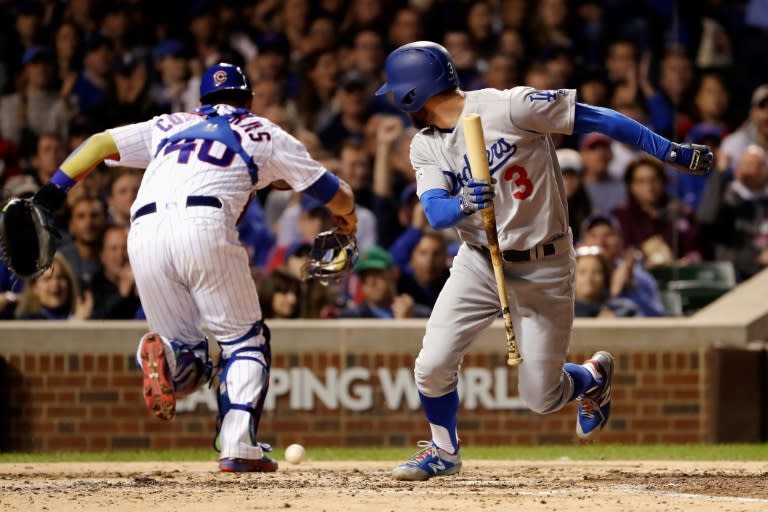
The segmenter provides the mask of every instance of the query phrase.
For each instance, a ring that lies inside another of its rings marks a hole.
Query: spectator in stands
[[[310,21],[308,29],[302,41],[302,50],[307,53],[315,51],[332,50],[336,48],[337,44],[337,40],[334,23],[333,19],[327,16],[319,16]]]
[[[581,156],[577,151],[567,148],[562,148],[555,151],[563,178],[568,204],[568,212],[569,224],[574,237],[574,243],[578,242],[580,231],[582,224],[592,213],[592,204],[584,184],[583,177],[583,173],[584,169]]]
[[[283,319],[299,318],[300,312],[301,281],[293,275],[277,269],[264,279],[259,287],[259,295],[262,314],[265,319],[270,319],[274,318]]]
[[[22,58],[22,70],[17,92],[4,96],[0,100],[0,131],[4,137],[12,140],[25,154],[28,148],[32,148],[37,138],[46,133],[56,134],[61,140],[66,134],[67,126],[72,115],[67,102],[61,99],[58,91],[54,90],[52,80],[51,52],[47,47],[33,46],[26,50]]]
[[[768,151],[768,83],[757,87],[752,95],[751,100],[748,119],[734,132],[724,138],[721,149],[728,161],[730,167],[734,168],[739,164],[739,159],[748,145],[755,144]]]
[[[451,55],[461,84],[473,84],[480,76],[478,68],[478,57],[477,53],[473,47],[471,39],[467,31],[461,30],[456,30],[452,29],[445,32],[443,39],[443,45]]]
[[[94,304],[90,319],[133,319],[140,305],[139,299],[133,275],[128,257],[127,247],[128,229],[123,226],[111,226],[105,229],[100,255],[101,268],[94,274],[89,287],[92,294]]]
[[[78,280],[78,285],[82,288],[88,288],[89,284],[101,265],[99,256],[102,242],[102,238],[106,224],[106,217],[103,204],[97,197],[89,196],[81,196],[71,207],[69,226],[69,234],[73,240],[59,248],[60,253],[67,261]]]
[[[348,182],[355,194],[358,223],[358,245],[361,250],[365,250],[378,244],[378,219],[371,209],[361,203],[361,199],[366,201],[367,205],[374,206],[384,211],[380,204],[382,200],[371,191],[371,172],[363,145],[355,140],[347,140],[341,145],[337,175]]]
[[[466,25],[473,45],[478,51],[481,58],[487,59],[493,54],[496,44],[496,35],[494,31],[494,21],[492,9],[488,2],[481,0],[477,0],[470,3],[467,12]]]
[[[13,318],[23,287],[24,282],[9,270],[5,264],[0,258],[0,320],[5,320]]]
[[[610,291],[612,296],[622,297],[632,300],[640,309],[644,316],[653,317],[664,316],[666,313],[657,282],[644,266],[642,253],[633,247],[625,248],[620,225],[615,218],[606,215],[596,214],[585,220],[581,227],[580,245],[596,246],[602,249],[605,259],[611,263]]]
[[[302,61],[300,68],[302,72],[300,83],[299,95],[297,99],[300,126],[311,131],[316,131],[332,117],[333,111],[331,107],[337,84],[338,64],[335,52],[331,51],[322,51],[307,55]]]
[[[111,180],[108,187],[107,201],[108,217],[108,222],[113,225],[117,226],[128,227],[130,223],[130,208],[136,198],[142,177],[142,171],[130,168],[120,168],[118,169],[113,169],[110,175]]]
[[[724,81],[719,74],[712,73],[707,73],[701,77],[695,96],[694,101],[695,112],[694,119],[699,123],[705,123],[717,126],[724,131],[728,130],[729,124],[727,119],[729,107],[729,97],[728,90]]]
[[[395,245],[390,252],[401,272],[397,284],[398,293],[410,295],[416,303],[432,309],[449,275],[447,243],[441,232],[423,231],[410,247],[405,243]]]
[[[680,126],[690,125],[690,119],[683,113],[690,109],[690,91],[693,80],[693,73],[692,64],[689,58],[682,50],[673,49],[668,51],[661,61],[658,88],[653,86],[648,78],[647,73],[640,73],[639,79],[642,92],[645,97],[646,107],[649,113],[650,126],[659,134],[669,137],[678,132]]]
[[[48,182],[64,158],[65,154],[62,142],[56,134],[52,133],[45,133],[38,137],[36,145],[36,151],[30,160],[32,168],[30,173],[40,186]]]
[[[580,143],[580,152],[584,168],[583,179],[594,211],[606,213],[626,201],[626,189],[622,183],[611,179],[608,171],[613,155],[611,147],[611,140],[608,136],[594,132],[584,136]]]
[[[645,155],[632,162],[626,170],[625,177],[628,199],[626,203],[612,210],[622,229],[625,246],[638,248],[643,252],[647,266],[673,263],[678,260],[686,262],[701,261],[698,230],[692,209],[673,198],[669,197],[666,191],[667,177],[663,164],[657,160]]]
[[[698,123],[692,127],[688,133],[687,140],[695,144],[704,144],[710,147],[714,153],[715,171],[728,173],[730,176],[731,170],[727,168],[728,162],[726,158],[722,158],[721,147],[723,131],[720,125],[711,123]],[[677,197],[685,204],[696,210],[700,203],[711,174],[704,176],[698,176],[682,173],[677,173],[676,178]]]
[[[396,48],[405,44],[423,39],[423,20],[420,11],[410,5],[399,9],[395,12],[392,23],[390,25],[388,33],[388,39],[389,47]]]
[[[68,20],[64,20],[57,28],[54,39],[54,62],[56,82],[61,85],[61,89],[60,96],[65,99],[72,98],[71,93],[72,88],[80,70],[81,60],[81,33],[76,25],[72,22]],[[70,107],[75,106],[70,103]]]
[[[741,154],[734,172],[734,179],[729,183],[724,173],[717,172],[712,174],[697,213],[697,217],[707,238],[714,243],[714,253],[717,260],[732,261],[739,281],[749,278],[768,265],[768,162],[765,149],[757,145],[749,145]]]
[[[352,70],[344,73],[339,80],[339,87],[336,94],[338,106],[338,112],[329,119],[318,131],[318,136],[324,148],[328,151],[334,152],[338,151],[342,143],[349,139],[357,139],[362,141],[364,134],[364,126],[370,114],[369,105],[370,100],[369,91],[369,82],[362,73]]]
[[[367,318],[396,319],[417,317],[422,318],[428,318],[431,309],[417,304],[411,296],[406,294],[397,294],[397,283],[399,272],[390,254],[384,249],[380,247],[374,247],[361,254],[355,266],[355,273],[360,277],[360,285],[363,299],[361,303],[343,309],[339,314],[339,318]]]
[[[86,114],[95,118],[102,119],[107,113],[98,111],[114,100],[114,76],[113,72],[114,57],[112,45],[109,40],[95,33],[85,42],[85,53],[83,61],[83,69],[74,82],[71,92],[76,96],[79,107]]]
[[[276,244],[269,259],[268,270],[273,270],[283,265],[287,249],[297,242],[303,242],[311,244],[318,234],[331,228],[333,224],[330,211],[317,201],[308,196],[301,194],[296,194],[289,205],[284,210],[278,222],[278,226]]]
[[[596,246],[583,246],[576,250],[575,284],[575,296],[574,313],[576,317],[634,317],[642,315],[636,304],[629,299],[613,296],[610,289],[611,268],[601,249]]]
[[[385,54],[384,42],[382,36],[376,31],[369,29],[358,32],[354,37],[352,47],[349,58],[349,69],[357,70],[361,73],[369,80],[373,80],[378,81],[382,70]]]
[[[166,113],[177,112],[185,110],[185,101],[183,96],[186,90],[189,70],[185,56],[185,47],[179,40],[170,39],[161,42],[153,49],[152,54],[154,69],[157,73],[156,80],[151,83],[148,94],[153,110],[158,113]]]
[[[16,318],[26,320],[64,320],[69,319],[84,320],[89,318],[93,304],[93,298],[89,292],[85,292],[81,298],[79,294],[79,286],[72,270],[64,257],[57,253],[54,257],[52,267],[37,278],[30,279],[26,283],[16,310]]]

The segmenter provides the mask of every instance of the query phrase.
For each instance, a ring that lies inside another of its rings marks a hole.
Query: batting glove
[[[685,143],[683,144],[673,144],[672,150],[667,158],[667,163],[671,164],[680,171],[695,175],[705,175],[709,173],[713,165],[714,155],[709,146],[697,144]]]
[[[490,183],[486,180],[471,178],[463,188],[460,197],[460,207],[462,212],[466,215],[470,215],[479,210],[485,209],[493,204],[493,200],[495,193],[493,185],[497,182],[492,178]]]

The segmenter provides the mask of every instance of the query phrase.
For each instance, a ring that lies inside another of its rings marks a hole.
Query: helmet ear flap
[[[401,104],[406,105],[404,106],[409,106],[413,104],[416,97],[416,91],[412,88],[408,93],[407,92],[401,101]]]

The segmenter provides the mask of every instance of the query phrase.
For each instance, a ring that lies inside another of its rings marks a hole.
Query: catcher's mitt
[[[0,213],[0,245],[2,249],[2,257],[9,269],[19,276],[25,278],[35,278],[51,267],[55,248],[53,237],[57,235],[55,229],[50,225],[47,213],[30,199],[13,198],[6,203]]]
[[[355,235],[346,235],[337,233],[335,228],[318,234],[314,241],[310,254],[310,260],[304,266],[302,270],[303,279],[315,279],[326,285],[350,273],[354,267],[358,257],[357,241]]]

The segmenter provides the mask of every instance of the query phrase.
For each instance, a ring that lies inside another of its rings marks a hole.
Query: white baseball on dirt
[[[298,464],[302,462],[305,458],[305,450],[303,446],[295,443],[288,446],[285,451],[285,460],[292,464]]]

